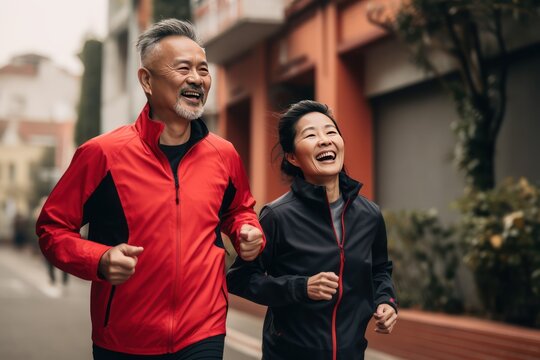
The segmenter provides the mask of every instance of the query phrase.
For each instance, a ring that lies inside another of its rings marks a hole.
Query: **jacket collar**
[[[136,120],[135,127],[143,141],[155,152],[160,152],[159,146],[159,138],[165,126],[162,122],[158,121],[152,120],[150,116],[150,106],[148,102],[146,104]],[[195,143],[205,137],[209,132],[205,124],[200,118],[191,122],[191,133],[189,141]]]
[[[323,186],[316,185],[309,183],[301,177],[298,176],[294,178],[291,186],[292,191],[298,196],[310,202],[322,204],[326,205],[327,201],[326,192],[326,188]],[[346,201],[350,199],[351,200],[358,196],[358,193],[362,186],[362,184],[351,178],[343,171],[340,171],[339,178],[340,190]]]

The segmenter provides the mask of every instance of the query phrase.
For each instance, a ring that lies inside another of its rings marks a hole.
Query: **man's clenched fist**
[[[248,224],[244,224],[241,228],[239,239],[239,251],[240,249],[239,255],[243,260],[247,261],[251,261],[255,259],[259,253],[263,244],[263,235],[260,229]]]
[[[112,248],[105,252],[99,261],[98,270],[99,274],[113,285],[118,285],[123,283],[129,279],[134,274],[139,255],[143,252],[143,247],[134,246],[123,243]]]

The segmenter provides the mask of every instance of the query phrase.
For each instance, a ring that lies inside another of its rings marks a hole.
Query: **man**
[[[224,250],[220,232],[228,233],[242,259],[253,260],[262,250],[264,239],[253,207],[254,203],[240,158],[230,143],[209,132],[200,119],[211,83],[206,56],[190,24],[174,19],[168,19],[157,23],[140,36],[137,44],[142,65],[137,74],[148,101],[135,123],[92,139],[78,149],[70,166],[49,197],[37,222],[37,231],[43,253],[57,267],[81,278],[92,280],[91,303],[92,334],[94,359],[140,359],[142,354],[144,359],[222,359],[227,307],[227,291],[224,273]],[[79,236],[80,227],[89,222],[88,241]]]

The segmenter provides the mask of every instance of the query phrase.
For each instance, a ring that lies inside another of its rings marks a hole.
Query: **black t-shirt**
[[[177,169],[179,164],[181,160],[192,146],[203,137],[201,126],[197,122],[193,121],[191,124],[191,132],[189,140],[186,143],[178,145],[169,145],[159,144],[160,149],[162,150],[168,159],[172,170],[175,177],[177,176]]]
[[[168,159],[172,170],[176,177],[177,168],[180,162],[187,152],[192,145],[193,144],[189,141],[185,143],[180,145],[169,145],[159,144],[160,149],[162,150]]]

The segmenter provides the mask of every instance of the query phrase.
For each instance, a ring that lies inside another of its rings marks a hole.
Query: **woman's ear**
[[[297,167],[300,167],[298,162],[294,153],[286,153],[285,156],[285,158],[288,162]]]
[[[152,93],[150,81],[150,73],[147,68],[141,67],[138,71],[138,75],[139,81],[146,95],[148,96],[152,95]]]

